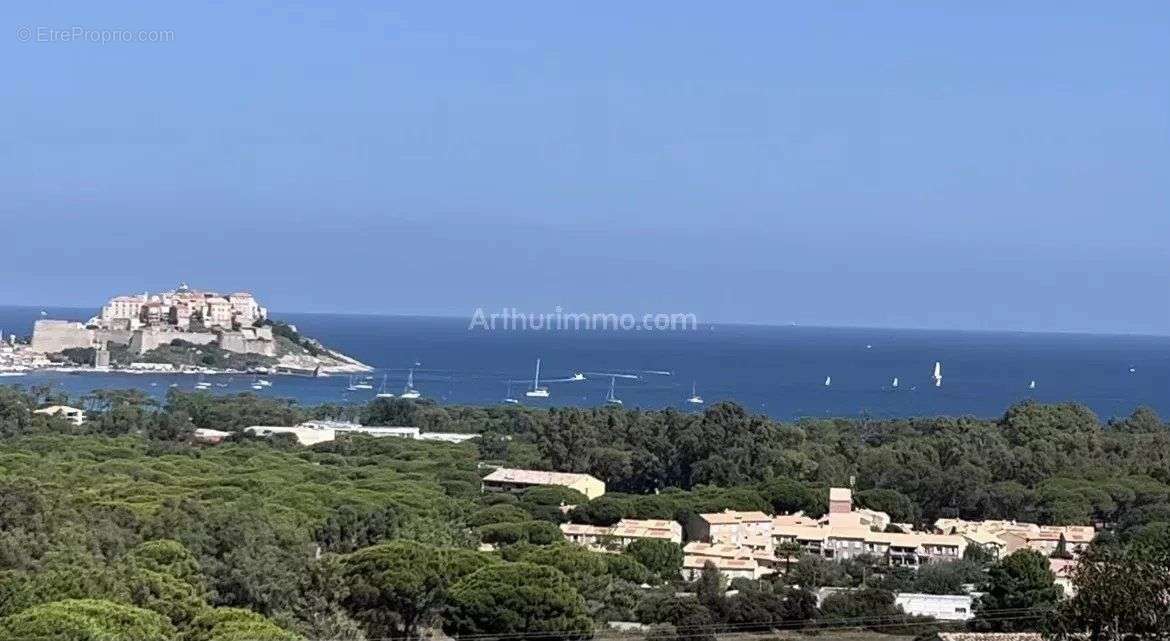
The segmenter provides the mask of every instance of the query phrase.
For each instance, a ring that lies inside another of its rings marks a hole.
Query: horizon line
[[[715,321],[700,321],[699,325],[762,328],[768,328],[903,331],[1004,334],[1019,334],[1143,338],[1170,338],[1170,333],[1156,333],[1086,330],[1000,329],[974,328],[952,328],[912,326],[853,325],[846,324],[820,323],[805,324],[762,321]],[[286,314],[317,316],[370,317],[451,320],[466,320],[465,317],[451,314],[397,313],[274,310]],[[87,310],[92,308],[87,306],[61,305],[0,305],[0,309],[9,308],[37,310],[50,309],[75,310]],[[270,308],[270,319],[279,315],[271,313],[274,308]],[[95,307],[100,310],[100,304]]]

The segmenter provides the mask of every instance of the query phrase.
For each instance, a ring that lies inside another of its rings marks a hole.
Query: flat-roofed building
[[[561,486],[576,490],[591,500],[603,495],[605,491],[605,485],[603,481],[587,474],[555,472],[506,468],[498,468],[483,478],[483,489],[489,491],[521,491],[530,487],[541,486]]]
[[[941,621],[964,621],[973,618],[973,608],[974,596],[969,594],[965,595],[939,595],[919,593],[894,592],[895,604],[901,607],[906,614],[914,616],[929,616]],[[835,594],[854,592],[856,588],[825,587],[818,590],[816,594],[819,607],[826,597]]]
[[[77,426],[82,425],[85,421],[85,412],[81,409],[63,405],[54,405],[39,409],[33,411],[35,414],[39,414],[51,416],[58,416]]]
[[[193,433],[193,439],[198,442],[209,444],[220,444],[234,432],[217,430],[206,428],[196,428]]]
[[[390,437],[429,441],[438,441],[452,443],[460,443],[479,436],[478,434],[446,433],[433,433],[423,432],[417,427],[391,426],[365,426],[349,422],[326,420],[312,420],[293,426],[250,426],[245,431],[258,436],[269,436],[286,433],[295,436],[300,444],[308,445],[335,440],[339,436],[350,434],[361,434],[377,438]]]
[[[251,426],[244,429],[245,432],[259,437],[269,437],[281,434],[290,434],[302,445],[308,446],[335,440],[336,432],[333,428],[302,426]]]

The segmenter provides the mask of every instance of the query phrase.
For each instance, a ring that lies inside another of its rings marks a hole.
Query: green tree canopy
[[[656,539],[638,539],[628,544],[623,553],[634,558],[641,564],[664,580],[673,580],[678,577],[683,564],[684,554],[681,546],[675,542]]]
[[[444,622],[444,630],[453,636],[527,633],[544,633],[540,636],[551,640],[587,638],[593,631],[593,622],[587,613],[584,600],[565,575],[553,567],[528,563],[507,563],[486,566],[457,583],[451,590],[448,614]]]
[[[974,626],[978,629],[1007,632],[1036,629],[1037,623],[1053,612],[1061,596],[1061,589],[1054,584],[1054,576],[1049,567],[1048,558],[1036,551],[1025,549],[1010,554],[989,569],[987,592],[976,602]]]
[[[345,557],[343,561],[345,574],[350,583],[345,604],[358,620],[364,623],[371,636],[410,639],[417,638],[419,626],[427,623],[443,604],[448,582],[446,559],[440,551],[425,545],[407,541],[397,541],[366,548]]]
[[[149,610],[103,600],[79,599],[50,602],[34,606],[0,620],[0,638],[24,641],[172,641],[176,632],[164,616]]]

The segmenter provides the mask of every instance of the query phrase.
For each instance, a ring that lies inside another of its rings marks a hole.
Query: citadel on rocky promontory
[[[99,314],[84,323],[70,321],[42,319],[35,323],[29,350],[37,354],[65,355],[76,362],[80,353],[95,367],[140,366],[146,363],[162,366],[170,364],[180,369],[187,365],[239,369],[239,363],[247,367],[273,367],[296,371],[358,372],[370,369],[356,360],[328,349],[316,341],[299,335],[295,327],[269,319],[267,309],[249,292],[222,293],[196,290],[183,284],[171,291],[114,296],[102,307]]]

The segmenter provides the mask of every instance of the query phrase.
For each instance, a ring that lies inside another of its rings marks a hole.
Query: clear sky
[[[0,304],[97,305],[110,293],[169,287],[183,279],[206,289],[252,289],[275,310],[467,315],[476,307],[595,312],[693,312],[703,321],[1170,333],[1170,2],[588,2],[443,2],[195,3],[14,2],[5,7],[0,45]],[[60,42],[47,29],[171,31],[171,42]]]

